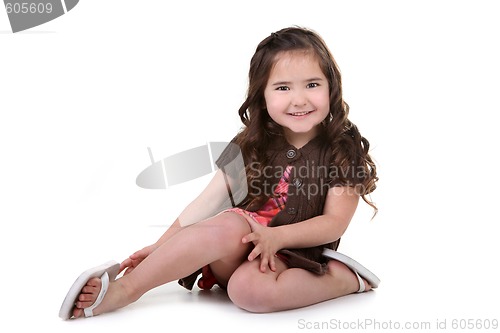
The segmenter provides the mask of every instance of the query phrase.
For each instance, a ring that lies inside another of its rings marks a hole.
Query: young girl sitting
[[[301,307],[357,292],[368,291],[380,282],[375,275],[353,260],[336,252],[341,237],[346,230],[361,198],[376,210],[375,205],[366,197],[375,189],[378,178],[375,165],[369,155],[369,143],[348,118],[348,105],[343,101],[340,71],[322,38],[311,30],[293,27],[283,29],[265,38],[258,46],[250,64],[247,98],[238,112],[244,126],[223,152],[216,163],[219,169],[202,193],[187,207],[157,242],[136,252],[120,264],[110,262],[84,272],[70,290],[61,308],[60,316],[65,319],[96,315],[123,307],[134,302],[151,289],[175,280],[190,290],[197,280],[200,288],[210,289],[215,283],[226,289],[229,297],[237,306],[252,312],[271,312]],[[243,157],[244,167],[236,172],[227,172],[230,163],[239,155]],[[220,210],[228,195],[233,203],[233,208]],[[234,188],[245,188],[244,196],[237,200]],[[243,175],[244,184],[238,184],[239,175]],[[123,271],[123,276],[115,280],[116,275]]]

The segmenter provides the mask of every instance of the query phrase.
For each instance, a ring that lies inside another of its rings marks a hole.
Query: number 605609
[[[45,13],[49,14],[53,11],[53,7],[51,3],[31,3],[25,2],[27,3],[6,3],[5,6],[7,14],[15,13],[16,14],[41,14]]]

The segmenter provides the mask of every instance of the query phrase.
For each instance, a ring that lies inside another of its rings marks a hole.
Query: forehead
[[[276,55],[273,66],[270,73],[270,78],[278,76],[283,76],[298,77],[314,75],[315,76],[323,75],[318,58],[314,52],[307,50],[296,50],[294,51],[281,52]]]

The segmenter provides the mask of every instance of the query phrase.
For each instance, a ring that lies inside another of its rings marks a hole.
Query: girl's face
[[[275,65],[271,71],[264,93],[268,113],[273,120],[284,128],[285,136],[289,143],[299,148],[317,135],[319,126],[329,113],[329,88],[327,80],[320,67],[318,62],[312,53],[304,51],[296,51],[278,54]]]

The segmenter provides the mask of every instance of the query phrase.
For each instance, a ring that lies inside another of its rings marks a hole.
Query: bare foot
[[[338,261],[334,260],[330,260],[328,264],[329,272],[333,275],[338,279],[345,282],[346,294],[355,293],[360,289],[360,285],[358,279],[353,271],[344,264]],[[371,290],[371,285],[364,279],[362,279],[365,286],[365,291]]]
[[[93,315],[98,315],[103,313],[112,311],[125,306],[131,303],[126,296],[125,290],[119,280],[110,282],[108,289],[100,305],[93,310]],[[84,309],[90,307],[96,300],[101,289],[102,284],[100,278],[91,278],[82,289],[81,293],[78,297],[73,310],[73,317],[78,318],[84,316]]]

